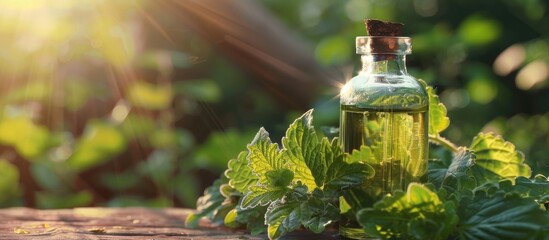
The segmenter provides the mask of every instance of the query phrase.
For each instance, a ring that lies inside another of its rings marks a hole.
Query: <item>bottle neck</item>
[[[403,75],[407,75],[406,62],[406,56],[399,54],[365,54],[361,56],[362,68],[361,72],[369,74],[384,74]]]

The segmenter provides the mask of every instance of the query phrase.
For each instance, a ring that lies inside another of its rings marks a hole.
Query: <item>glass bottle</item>
[[[340,138],[344,151],[350,154],[355,150],[370,151],[368,158],[360,159],[375,168],[375,177],[366,180],[362,186],[345,190],[340,202],[341,213],[340,232],[342,236],[354,239],[370,239],[356,220],[356,211],[366,207],[371,207],[386,194],[390,194],[396,190],[404,190],[410,182],[422,182],[426,181],[428,145],[428,95],[423,85],[407,73],[405,59],[406,55],[411,53],[411,39],[406,37],[378,36],[356,37],[356,52],[361,55],[362,68],[358,75],[345,84],[340,93]]]

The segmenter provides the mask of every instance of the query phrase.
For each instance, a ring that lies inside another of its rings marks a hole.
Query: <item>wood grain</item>
[[[184,219],[193,210],[171,208],[159,209],[137,208],[82,208],[55,210],[39,210],[27,208],[11,208],[7,209],[0,209],[0,239],[86,239],[198,239],[245,239],[249,240],[262,239],[267,239],[266,235],[252,236],[244,230],[237,230],[213,226],[206,220],[201,221],[199,228],[193,229],[185,228]],[[339,239],[336,230],[331,230],[321,234],[316,234],[306,231],[296,231],[283,239]]]

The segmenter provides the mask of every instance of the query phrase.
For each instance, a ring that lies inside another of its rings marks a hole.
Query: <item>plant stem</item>
[[[435,144],[442,146],[455,153],[459,152],[458,151],[458,147],[453,143],[449,140],[437,134],[438,135],[434,135],[430,134],[428,136],[429,141]]]

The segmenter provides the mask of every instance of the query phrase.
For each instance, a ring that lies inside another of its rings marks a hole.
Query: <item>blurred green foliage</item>
[[[364,18],[376,18],[385,20],[403,22],[405,26],[404,35],[412,37],[413,53],[408,58],[408,71],[413,75],[426,81],[437,89],[442,101],[449,109],[449,115],[453,122],[445,135],[461,145],[468,145],[473,137],[480,131],[494,131],[517,143],[518,149],[524,151],[529,164],[536,167],[533,172],[547,174],[549,170],[549,159],[546,153],[549,148],[549,131],[541,124],[543,117],[549,110],[549,31],[545,24],[549,19],[549,4],[542,0],[508,0],[497,2],[465,0],[417,0],[407,1],[403,0],[371,1],[363,0],[329,1],[325,0],[287,1],[263,0],[264,4],[290,29],[306,39],[314,51],[316,59],[327,68],[346,69],[351,65],[354,72],[345,74],[345,79],[333,79],[342,83],[359,70],[361,60],[354,53],[354,37],[366,34],[363,23]],[[323,115],[337,115],[337,105],[332,105],[330,110],[324,108]],[[323,124],[337,125],[337,119]]]
[[[94,205],[117,206],[193,206],[198,195],[250,141],[258,126],[264,125],[275,139],[279,139],[288,123],[298,113],[284,108],[259,86],[257,76],[242,69],[215,47],[217,43],[204,41],[198,32],[180,24],[184,19],[167,13],[162,4],[144,0],[94,1],[25,1],[1,0],[0,29],[0,44],[5,47],[0,56],[0,207],[23,205],[45,208],[58,208]],[[408,59],[409,72],[435,86],[453,121],[445,136],[462,145],[467,145],[480,130],[499,132],[524,152],[535,173],[549,173],[549,80],[549,32],[547,28],[549,4],[542,0],[506,0],[499,2],[447,0],[387,0],[383,1],[355,0],[334,1],[324,0],[287,1],[263,0],[255,3],[262,5],[293,34],[301,38],[322,68],[344,71],[345,78],[334,79],[334,83],[342,83],[358,70],[359,57],[354,54],[354,36],[365,35],[362,20],[369,17],[406,23],[405,33],[413,38],[413,54]],[[337,88],[327,86],[319,91],[313,105],[317,125],[338,126]],[[171,40],[167,40],[155,26],[170,31]]]
[[[141,36],[152,29],[143,29],[141,10],[149,5],[148,1],[123,0],[114,2],[104,1],[77,3],[62,1],[51,3],[47,1],[23,2],[5,0],[5,10],[18,14],[3,14],[0,18],[0,32],[11,37],[0,41],[11,48],[0,55],[0,69],[2,92],[0,99],[0,143],[1,147],[0,176],[0,207],[23,205],[41,208],[63,208],[93,205],[120,206],[141,205],[159,207],[178,205],[193,206],[203,183],[195,176],[197,169],[211,165],[197,164],[192,160],[196,140],[188,125],[175,123],[189,116],[196,115],[198,103],[214,103],[221,100],[223,93],[215,81],[202,78],[173,81],[175,71],[192,68],[191,55],[171,47],[163,49],[151,46]],[[39,19],[40,23],[28,21],[31,17]],[[229,131],[238,138],[238,131]]]
[[[18,202],[17,198],[21,195],[21,191],[18,184],[20,176],[17,168],[13,165],[5,160],[0,160],[0,176],[2,176],[0,179],[0,192],[3,194],[0,194],[0,207],[5,207],[14,205],[19,203]]]

